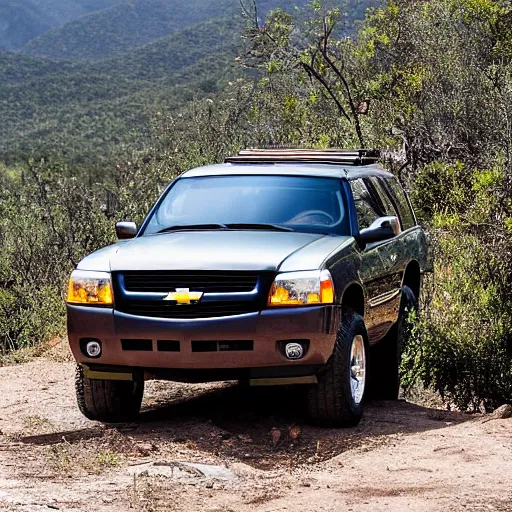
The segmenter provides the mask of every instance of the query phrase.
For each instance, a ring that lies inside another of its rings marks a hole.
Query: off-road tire
[[[75,388],[78,406],[83,415],[89,419],[107,423],[117,423],[135,421],[140,411],[144,388],[144,380],[142,376],[134,375],[134,381],[93,380],[86,377],[82,365],[78,364],[76,368]]]
[[[314,423],[326,426],[350,427],[358,424],[363,414],[364,395],[359,405],[354,401],[351,391],[351,349],[354,338],[358,335],[363,336],[366,356],[366,371],[368,371],[369,349],[367,332],[362,316],[349,310],[344,312],[337,336],[333,353],[322,372],[317,376],[318,384],[310,386],[308,390],[308,406],[309,414]]]
[[[403,286],[398,319],[383,339],[371,348],[372,372],[370,376],[370,392],[371,398],[379,400],[396,400],[399,398],[400,386],[400,365],[403,348],[409,335],[410,327],[408,324],[408,318],[411,311],[416,310],[418,306],[417,299],[413,291],[407,286]]]

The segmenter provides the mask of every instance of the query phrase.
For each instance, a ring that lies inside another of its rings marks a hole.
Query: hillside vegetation
[[[233,18],[208,21],[114,59],[93,63],[58,62],[0,52],[0,73],[4,78],[0,84],[0,117],[1,121],[0,158],[9,161],[36,150],[61,152],[76,163],[88,160],[100,161],[118,148],[139,147],[147,131],[148,122],[156,109],[179,107],[194,97],[214,92],[234,74],[236,56],[243,24],[240,19]]]
[[[216,18],[236,15],[240,13],[240,5],[238,0],[193,0],[186,2],[179,0],[133,0],[114,6],[109,9],[86,16],[44,34],[28,43],[22,50],[25,55],[64,59],[101,59],[118,55],[131,49],[184,29],[191,25]],[[292,8],[296,3],[304,5],[306,0],[293,1],[289,0],[263,0],[259,2],[262,14],[275,7]]]
[[[245,43],[242,38],[244,23],[239,0],[192,0],[187,4],[173,0],[141,0],[120,3],[115,0],[79,0],[68,3],[69,16],[81,10],[112,6],[69,23],[36,39],[24,49],[29,55],[0,52],[0,158],[8,162],[18,161],[27,155],[54,152],[62,154],[74,164],[100,166],[113,155],[142,147],[149,136],[148,128],[154,113],[183,107],[190,100],[219,92],[229,80],[248,73],[234,61]],[[279,7],[294,13],[295,0],[258,0],[257,5],[260,26],[270,8]],[[354,16],[361,15],[363,8],[373,2],[347,2],[346,22],[342,31],[353,25]],[[51,15],[61,4],[56,0],[49,4],[47,15]],[[69,60],[58,60],[42,57],[46,53],[54,57],[65,57]],[[252,0],[243,0],[250,13]],[[34,8],[42,4],[35,2]]]

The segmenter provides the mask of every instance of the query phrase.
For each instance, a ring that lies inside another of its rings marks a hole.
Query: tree
[[[318,90],[325,99],[329,99],[335,106],[338,115],[352,133],[344,135],[348,143],[355,141],[360,148],[366,148],[366,138],[360,119],[362,114],[366,113],[362,107],[364,103],[353,57],[353,40],[348,37],[337,38],[333,36],[340,33],[340,25],[345,15],[340,8],[328,10],[323,3],[317,0],[311,2],[306,10],[299,10],[295,17],[278,9],[271,14],[264,27],[260,27],[257,6],[255,1],[250,2],[250,9],[246,4],[246,0],[240,1],[249,23],[247,38],[252,43],[246,62],[265,71],[270,78],[273,74],[294,74],[296,82],[303,83],[308,79],[315,94]]]

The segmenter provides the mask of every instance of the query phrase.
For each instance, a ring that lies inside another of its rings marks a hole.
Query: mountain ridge
[[[238,0],[195,0],[185,3],[181,0],[127,0],[108,9],[92,13],[72,21],[58,28],[49,31],[28,42],[21,50],[23,54],[37,57],[80,60],[98,60],[114,57],[155,40],[183,30],[188,26],[215,18],[238,15],[242,12]],[[292,8],[296,3],[304,5],[307,0],[260,0],[259,5],[262,16],[275,7]]]
[[[242,22],[238,17],[211,20],[188,28],[181,32],[153,42],[118,58],[97,62],[78,62],[43,59],[11,53],[0,53],[0,74],[5,78],[0,83],[0,159],[16,159],[15,155],[45,148],[52,148],[76,153],[79,157],[106,152],[107,147],[120,142],[136,145],[137,136],[133,136],[133,131],[143,130],[159,104],[164,104],[169,109],[179,107],[194,97],[217,92],[236,71],[235,57],[238,51]]]
[[[0,49],[14,51],[19,50],[30,40],[52,29],[93,11],[97,11],[111,7],[123,0],[0,0]]]
[[[198,7],[209,2],[209,14],[228,2],[232,6],[240,6],[236,0],[188,0],[198,8],[198,16],[206,19],[179,29],[155,40],[156,32],[151,33],[152,40],[143,44],[131,42],[117,53],[94,60],[64,60],[0,51],[0,160],[16,161],[36,152],[58,151],[63,154],[72,154],[76,161],[102,160],[118,148],[137,149],[154,113],[159,111],[170,112],[183,107],[194,98],[216,95],[222,91],[228,81],[244,75],[247,71],[239,67],[234,58],[241,53],[244,22],[239,9],[219,17],[206,16]],[[261,12],[277,6],[284,8],[295,4],[295,0],[267,0],[260,2]],[[177,5],[178,0],[148,0],[147,5]],[[124,3],[99,12],[101,19],[114,9],[121,9]],[[376,0],[352,3],[353,11]],[[118,0],[94,0],[96,8],[102,2]],[[132,5],[139,5],[141,0],[132,0]],[[175,13],[175,21],[182,18]],[[86,20],[97,15],[89,15]]]

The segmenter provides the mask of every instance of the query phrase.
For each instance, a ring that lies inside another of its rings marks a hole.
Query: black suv
[[[379,167],[376,152],[331,150],[247,150],[221,164],[189,170],[173,181],[160,197],[139,229],[131,222],[117,223],[118,243],[98,251],[81,261],[71,277],[68,295],[68,326],[70,346],[78,363],[76,387],[80,410],[89,418],[109,422],[132,420],[140,410],[145,380],[153,378],[190,382],[237,380],[257,385],[296,384],[306,385],[310,417],[323,424],[354,425],[360,420],[369,377],[379,397],[396,400],[399,389],[399,362],[406,312],[417,306],[422,274],[427,264],[427,237],[417,222],[406,194],[394,176]]]

